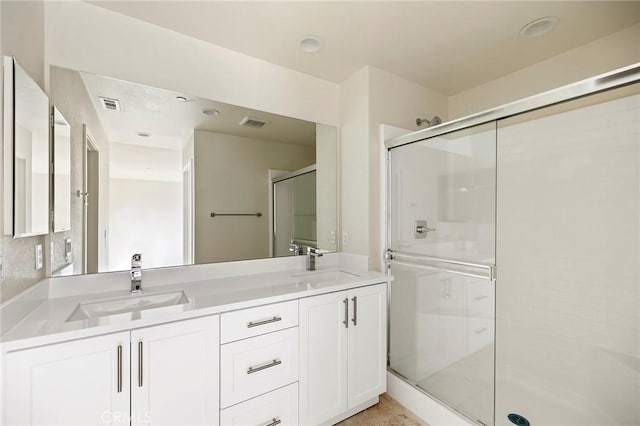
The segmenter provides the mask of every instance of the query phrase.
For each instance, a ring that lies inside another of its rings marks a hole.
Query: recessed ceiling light
[[[176,101],[181,102],[186,102],[187,100],[187,98],[183,96],[176,96]]]
[[[524,38],[536,38],[544,35],[551,31],[558,23],[558,18],[550,16],[548,17],[544,17],[534,20],[530,22],[520,29],[520,36]]]
[[[315,53],[321,50],[324,44],[323,40],[319,36],[313,35],[308,35],[303,37],[299,43],[299,46],[301,50],[307,53]]]
[[[202,110],[202,113],[205,115],[212,116],[216,116],[220,115],[220,111],[212,108],[206,108]]]
[[[150,137],[151,135],[150,133],[146,132],[137,132],[137,135],[140,137]]]

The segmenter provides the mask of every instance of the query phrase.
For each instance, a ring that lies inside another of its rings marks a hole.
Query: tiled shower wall
[[[496,424],[508,424],[505,414],[527,404],[514,396],[512,384],[535,385],[543,393],[552,394],[564,406],[558,412],[568,414],[573,403],[596,424],[639,424],[640,372],[640,285],[639,263],[640,219],[640,94],[628,96],[629,90],[637,92],[638,86],[624,91],[625,97],[600,103],[596,94],[593,105],[540,117],[534,113],[500,122],[498,131],[497,230],[497,349]],[[540,402],[530,415],[540,424],[585,424],[577,418],[560,420],[548,404]]]

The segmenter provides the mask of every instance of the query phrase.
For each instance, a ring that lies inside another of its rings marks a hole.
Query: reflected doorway
[[[83,126],[85,146],[85,156],[84,160],[85,164],[85,174],[84,178],[85,184],[83,210],[84,225],[83,241],[84,251],[83,268],[85,273],[97,273],[99,268],[99,191],[99,152],[85,125]]]

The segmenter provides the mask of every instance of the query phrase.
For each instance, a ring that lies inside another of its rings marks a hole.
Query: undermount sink
[[[294,279],[295,277],[298,282],[309,284],[330,283],[339,283],[359,276],[359,275],[348,272],[341,270],[327,270],[325,271],[320,271],[310,272],[293,275]]]
[[[142,317],[143,311],[156,310],[159,308],[165,308],[180,307],[190,302],[183,291],[175,291],[175,292],[133,295],[129,297],[107,300],[87,302],[80,302],[66,321],[88,320],[96,318],[115,316],[123,314],[131,319],[131,314],[136,314],[137,319]]]

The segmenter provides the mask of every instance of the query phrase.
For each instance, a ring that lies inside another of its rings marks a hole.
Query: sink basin
[[[341,270],[329,270],[325,271],[320,271],[310,272],[293,275],[294,278],[300,283],[315,285],[326,283],[339,283],[359,276],[359,275]]]
[[[85,320],[122,314],[127,314],[127,318],[131,318],[131,314],[136,314],[137,319],[142,317],[142,311],[155,310],[159,308],[166,308],[183,305],[190,302],[183,291],[175,291],[175,292],[133,295],[125,298],[79,303],[67,320],[67,322],[81,320]]]

